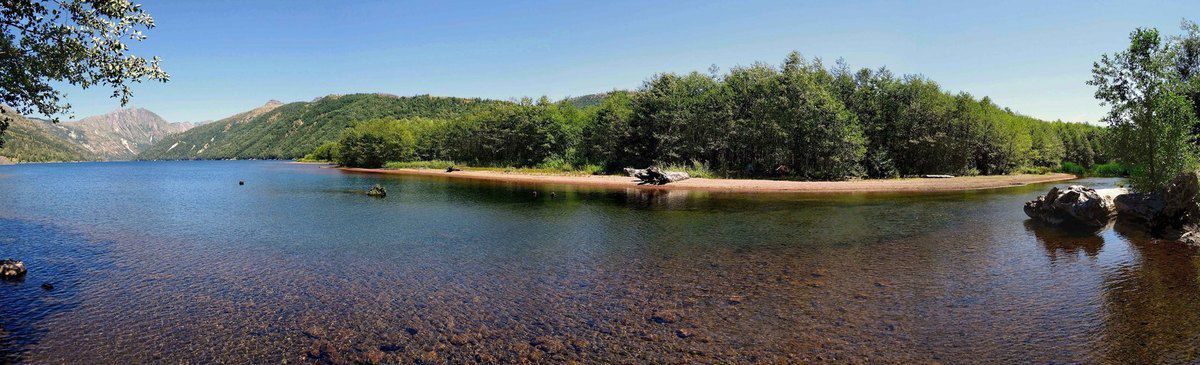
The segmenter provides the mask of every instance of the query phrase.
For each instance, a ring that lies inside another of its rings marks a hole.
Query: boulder
[[[1108,189],[1098,190],[1079,185],[1072,185],[1065,189],[1053,188],[1046,194],[1024,204],[1024,211],[1029,217],[1049,224],[1056,225],[1091,227],[1104,227],[1115,213],[1115,205],[1113,201],[1116,196],[1126,193],[1125,189]]]
[[[624,168],[624,170],[629,176],[637,178],[642,181],[638,185],[643,185],[647,184],[654,185],[664,185],[668,183],[681,181],[691,178],[686,172],[664,171],[654,166],[644,169]]]
[[[22,261],[11,259],[0,260],[0,278],[7,279],[17,279],[23,277],[26,273],[26,269],[24,264]]]
[[[1115,208],[1119,219],[1128,220],[1141,223],[1149,223],[1155,221],[1162,212],[1164,208],[1164,202],[1161,194],[1155,193],[1130,193],[1117,196],[1114,200]]]
[[[1200,191],[1200,171],[1181,174],[1173,179],[1162,194],[1163,206],[1161,213],[1151,223],[1151,228],[1163,238],[1181,241],[1190,245],[1200,245],[1200,203],[1197,196]]]
[[[385,188],[377,184],[366,192],[367,195],[372,197],[383,198],[387,196],[387,192]]]

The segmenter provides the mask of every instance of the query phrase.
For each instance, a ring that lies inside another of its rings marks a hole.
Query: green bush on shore
[[[1114,163],[1100,164],[1096,165],[1091,168],[1086,168],[1078,164],[1070,162],[1063,162],[1058,172],[1074,174],[1078,176],[1101,177],[1125,177],[1129,176],[1129,172],[1127,168],[1118,163]]]

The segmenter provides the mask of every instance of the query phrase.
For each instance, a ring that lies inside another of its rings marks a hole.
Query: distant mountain
[[[3,147],[0,147],[0,162],[40,162],[63,161],[84,161],[96,159],[92,153],[56,132],[49,121],[32,118],[21,117],[14,110],[1,106],[4,110],[4,116],[11,116],[9,128],[3,133]]]
[[[194,127],[192,123],[170,123],[151,111],[140,108],[130,108],[117,110],[106,114],[87,117],[77,121],[58,123],[51,126],[58,134],[67,138],[91,152],[98,160],[131,160],[140,152],[168,135],[183,132]]]
[[[360,121],[379,118],[403,118],[416,116],[438,118],[446,118],[474,111],[497,102],[492,100],[426,96],[401,97],[383,94],[348,94],[322,97],[309,102],[296,102],[283,104],[275,100],[253,110],[199,126],[188,131],[167,137],[140,153],[136,158],[146,160],[212,159],[288,159],[302,157],[323,143],[337,139],[344,129]]]

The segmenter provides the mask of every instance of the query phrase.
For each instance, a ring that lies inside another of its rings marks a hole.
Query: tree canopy
[[[702,170],[716,176],[824,180],[866,177],[877,178],[927,174],[997,174],[1058,169],[1066,163],[1088,169],[1111,160],[1104,129],[1086,124],[1042,121],[996,106],[991,99],[945,92],[937,83],[920,76],[895,76],[886,69],[851,70],[840,62],[830,68],[818,59],[807,59],[793,52],[779,66],[761,63],[720,72],[654,75],[637,90],[610,92],[581,104],[576,97],[553,103],[547,99],[491,103],[454,115],[374,119],[359,122],[332,145],[315,143],[310,158],[337,161],[346,165],[375,167],[390,161],[440,160],[478,166],[517,167],[570,167],[617,172],[624,167],[662,166]]]
[[[1197,160],[1197,133],[1200,129],[1196,111],[1200,88],[1200,35],[1196,23],[1184,21],[1182,35],[1164,39],[1157,29],[1138,28],[1130,34],[1130,44],[1126,50],[1102,57],[1093,66],[1093,78],[1089,83],[1097,88],[1095,95],[1102,105],[1111,106],[1105,121],[1110,125],[1116,150],[1122,151],[1118,158],[1131,168],[1133,188],[1144,191],[1159,191],[1178,173],[1195,168]]]

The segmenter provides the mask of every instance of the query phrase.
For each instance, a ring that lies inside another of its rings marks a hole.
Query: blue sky
[[[777,64],[792,50],[831,62],[842,57],[851,67],[887,67],[899,74],[924,74],[948,89],[991,97],[999,104],[1039,118],[1094,122],[1104,114],[1086,83],[1092,63],[1103,53],[1117,51],[1127,44],[1127,34],[1136,27],[1156,27],[1172,35],[1185,15],[1200,20],[1200,1],[1109,2],[1105,1],[947,1],[925,2],[873,1],[763,1],[707,2],[597,1],[561,2],[492,1],[472,2],[326,1],[141,1],[159,24],[136,49],[142,55],[159,55],[172,78],[168,84],[138,84],[131,106],[145,107],[172,121],[216,120],[260,105],[269,100],[302,101],[333,93],[382,92],[403,95],[425,94],[505,99],[546,95],[555,98],[637,87],[654,73],[704,71],[714,64],[722,69],[761,61]],[[106,91],[67,88],[75,117],[104,113],[120,106]]]

